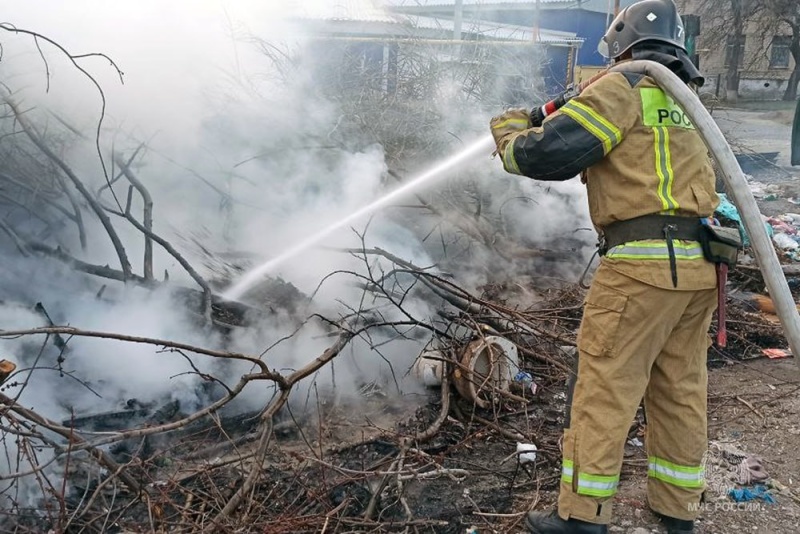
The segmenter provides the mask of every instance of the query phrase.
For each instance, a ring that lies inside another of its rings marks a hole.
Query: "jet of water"
[[[234,300],[239,298],[265,275],[271,272],[280,265],[318,243],[334,232],[386,206],[403,196],[438,177],[478,154],[487,152],[495,146],[491,134],[473,143],[449,158],[441,162],[412,180],[363,207],[312,235],[259,266],[247,272],[233,285],[224,292],[222,297],[229,300]]]

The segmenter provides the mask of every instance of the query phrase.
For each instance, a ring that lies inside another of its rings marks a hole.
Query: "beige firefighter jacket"
[[[541,127],[510,130],[505,135],[495,136],[506,171],[542,180],[566,180],[580,173],[587,186],[590,216],[599,233],[608,224],[650,214],[667,214],[703,218],[712,216],[719,202],[715,189],[715,178],[704,142],[682,109],[650,78],[637,73],[612,72],[601,78],[545,120]],[[610,249],[602,261],[614,270],[643,282],[667,289],[673,288],[665,240],[648,240],[628,243]],[[715,266],[704,260],[699,243],[691,241],[675,241],[675,252],[678,271],[678,290],[710,289],[716,286]],[[492,120],[493,134],[503,130],[503,125],[524,120],[512,113]]]

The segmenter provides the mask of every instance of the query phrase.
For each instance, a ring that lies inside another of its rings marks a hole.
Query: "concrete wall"
[[[787,85],[787,80],[783,79],[775,79],[760,77],[753,78],[740,78],[739,92],[739,96],[744,99],[759,100],[781,100]],[[700,92],[713,94],[721,98],[725,98],[726,78],[725,74],[713,74],[711,75],[706,75],[706,83]],[[719,88],[716,87],[719,82]]]

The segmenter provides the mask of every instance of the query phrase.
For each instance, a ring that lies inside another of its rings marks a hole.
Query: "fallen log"
[[[0,360],[0,384],[4,383],[8,378],[16,369],[16,364],[8,360],[2,359],[4,360]]]

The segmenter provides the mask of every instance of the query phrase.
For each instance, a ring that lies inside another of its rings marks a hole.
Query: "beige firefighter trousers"
[[[648,505],[656,512],[680,519],[694,519],[698,514],[700,499],[705,487],[702,462],[707,448],[707,377],[706,358],[710,340],[708,333],[713,312],[716,307],[716,289],[686,291],[661,289],[627,277],[601,264],[587,296],[578,339],[579,354],[577,370],[568,400],[568,419],[564,433],[562,474],[558,508],[559,515],[596,523],[608,523],[611,517],[613,496],[616,492],[627,435],[640,402],[644,397],[647,426],[645,439],[648,457]]]

